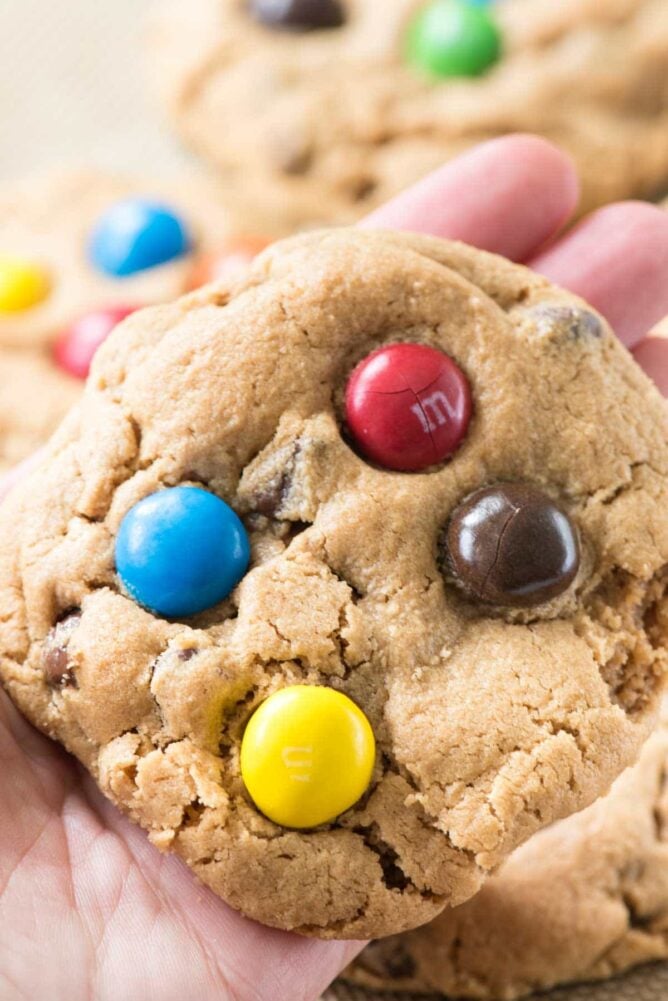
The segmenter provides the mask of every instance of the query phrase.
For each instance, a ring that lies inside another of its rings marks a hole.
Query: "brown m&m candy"
[[[250,10],[254,17],[263,24],[274,28],[304,31],[328,29],[342,26],[345,20],[343,9],[339,0],[250,0]]]
[[[577,576],[580,559],[580,549],[577,531],[567,514],[545,493],[531,484],[501,483],[478,491],[465,500],[453,514],[445,535],[446,560],[452,573],[464,589],[479,600],[497,605],[527,607],[542,604],[564,592]]]

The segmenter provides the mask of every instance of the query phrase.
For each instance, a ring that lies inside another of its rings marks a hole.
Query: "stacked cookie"
[[[160,5],[151,37],[150,53],[155,87],[177,131],[218,169],[228,182],[250,189],[254,201],[270,214],[286,207],[293,224],[354,221],[460,151],[482,140],[517,130],[542,134],[573,153],[583,183],[583,210],[628,196],[656,197],[668,188],[668,30],[664,0],[500,0],[495,4],[454,0],[304,0],[171,0]]]
[[[4,192],[0,200],[0,467],[5,470],[31,453],[48,438],[81,392],[95,349],[118,322],[136,308],[173,298],[219,274],[242,273],[256,252],[268,243],[268,239],[241,227],[252,225],[252,212],[235,210],[215,185],[186,179],[172,183],[148,183],[88,169],[35,177]]]
[[[609,795],[578,815],[551,827],[520,848],[469,903],[443,914],[430,925],[398,938],[387,939],[370,946],[346,976],[358,983],[387,990],[443,994],[450,997],[512,999],[569,982],[608,978],[636,965],[668,957],[668,743],[665,720],[645,746],[637,764],[618,779]]]

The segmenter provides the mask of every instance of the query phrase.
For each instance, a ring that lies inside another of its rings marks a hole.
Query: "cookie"
[[[643,749],[638,763],[617,780],[609,794],[581,813],[539,833],[511,856],[474,899],[418,930],[372,944],[345,975],[354,981],[378,989],[417,991],[457,997],[506,1001],[570,982],[606,979],[639,964],[668,958],[668,710],[664,707],[662,724]]]
[[[0,508],[0,674],[10,696],[33,723],[78,756],[110,799],[144,828],[157,848],[177,852],[203,881],[235,908],[266,924],[321,937],[377,937],[416,926],[474,895],[491,869],[540,828],[593,802],[632,761],[655,724],[665,674],[668,465],[665,403],[598,316],[581,301],[521,267],[459,244],[415,236],[340,229],[297,237],[268,249],[235,288],[212,284],[172,304],[135,313],[124,320],[97,354],[83,398],[57,433],[42,464]]]
[[[87,168],[33,177],[4,191],[0,198],[0,346],[23,348],[51,343],[68,326],[82,315],[107,307],[139,307],[176,298],[191,287],[193,272],[203,254],[219,252],[231,235],[272,236],[255,228],[251,210],[235,206],[217,186],[187,178],[173,182],[122,177]]]
[[[83,384],[58,369],[46,355],[36,351],[22,351],[0,350],[0,475],[37,450],[49,438],[68,410],[80,396]]]
[[[173,0],[160,6],[149,34],[151,73],[156,91],[179,135],[216,166],[224,178],[251,191],[255,205],[269,212],[286,207],[294,224],[353,221],[455,155],[483,140],[518,130],[542,134],[574,155],[583,185],[582,211],[620,198],[658,195],[668,187],[668,25],[664,0],[510,0],[488,5],[442,0],[311,0]],[[328,24],[316,24],[318,12],[324,10]]]
[[[95,349],[120,320],[139,306],[173,298],[223,273],[232,279],[246,269],[252,257],[270,241],[242,226],[241,208],[232,209],[215,186],[187,178],[174,182],[146,182],[93,170],[73,170],[30,179],[6,190],[0,199],[0,470],[25,457],[48,438],[80,393]],[[252,225],[250,212],[244,226]]]

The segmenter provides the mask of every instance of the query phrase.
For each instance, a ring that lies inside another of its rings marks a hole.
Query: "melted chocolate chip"
[[[505,483],[482,489],[466,499],[454,513],[445,534],[446,561],[457,582],[470,594],[481,601],[504,606],[530,607],[544,603],[564,592],[577,576],[580,559],[580,549],[577,531],[566,513],[538,488],[527,484]]]
[[[196,648],[191,647],[189,648],[183,648],[178,651],[178,659],[181,661],[186,662],[193,658],[198,652]]]
[[[272,28],[305,31],[329,29],[341,27],[345,20],[342,4],[337,0],[250,0],[250,9],[253,16],[264,25]]]
[[[285,460],[286,464],[279,474],[254,493],[252,500],[254,511],[269,517],[277,517],[288,499],[292,487],[297,459],[301,453],[302,447],[300,442],[296,441],[290,447],[289,453]]]
[[[292,477],[289,471],[286,470],[275,480],[265,488],[257,492],[253,497],[253,505],[255,511],[268,517],[273,517],[277,515],[288,496]]]
[[[599,318],[589,311],[561,305],[543,305],[533,310],[533,314],[536,318],[540,331],[550,335],[557,339],[580,341],[590,339],[600,339],[603,335],[603,329]]]
[[[42,667],[46,681],[50,686],[61,688],[72,686],[76,686],[76,679],[74,675],[74,668],[69,658],[68,649],[71,638],[81,619],[81,612],[77,610],[70,613],[56,624],[47,635],[42,652]]]

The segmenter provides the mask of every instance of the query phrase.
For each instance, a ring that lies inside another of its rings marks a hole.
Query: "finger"
[[[646,203],[629,202],[610,206],[596,212],[550,248],[531,261],[531,266],[555,282],[581,295],[607,318],[623,342],[630,348],[637,344],[652,326],[668,313],[668,213]]]
[[[634,348],[633,353],[636,360],[644,370],[657,385],[664,396],[668,397],[668,336],[666,337],[646,337]]]
[[[542,139],[527,135],[515,135],[487,142],[451,161],[367,217],[361,224],[368,227],[402,229],[460,240],[515,260],[524,260],[535,252],[562,227],[574,210],[578,199],[578,181],[572,162],[564,153]]]

